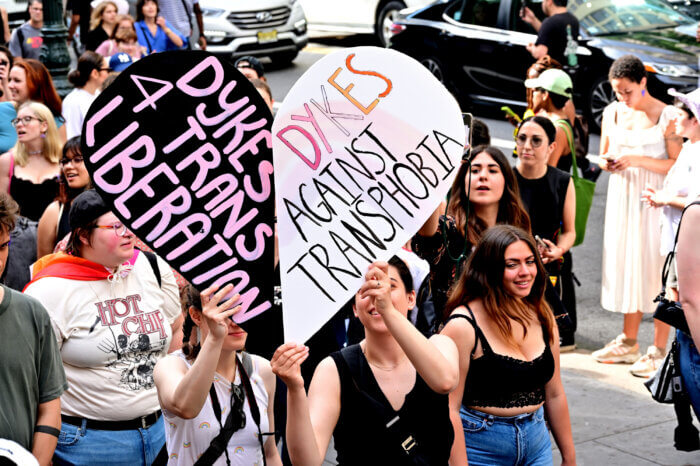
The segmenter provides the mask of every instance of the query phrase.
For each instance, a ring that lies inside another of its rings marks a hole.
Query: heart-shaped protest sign
[[[273,129],[276,196],[285,340],[304,343],[360,288],[368,265],[375,260],[387,260],[412,237],[443,199],[457,170],[464,149],[465,130],[458,104],[445,88],[418,62],[396,51],[371,47],[358,47],[335,52],[313,65],[292,88],[276,116]]]
[[[176,51],[150,55],[131,65],[93,103],[84,121],[82,145],[83,154],[94,185],[103,197],[112,204],[114,213],[141,239],[200,290],[214,284],[234,283],[234,292],[240,293],[242,309],[234,318],[240,324],[272,307],[273,284],[270,276],[274,267],[274,193],[270,126],[273,118],[264,101],[252,84],[231,65],[205,52]]]

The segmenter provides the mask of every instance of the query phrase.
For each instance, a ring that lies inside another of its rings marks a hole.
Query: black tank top
[[[530,217],[531,222],[532,234],[556,242],[556,236],[562,224],[564,206],[570,175],[554,167],[548,166],[545,176],[537,179],[525,179],[518,171],[514,169],[519,187],[521,198]]]
[[[35,221],[38,221],[48,205],[56,199],[59,189],[59,182],[57,177],[46,179],[41,183],[37,184],[25,179],[17,178],[13,173],[10,188],[10,194],[20,207],[20,215]]]
[[[473,358],[476,343],[472,352],[468,374],[466,379],[462,403],[464,406],[508,408],[521,407],[541,404],[545,399],[545,392],[544,387],[554,374],[554,360],[549,344],[549,336],[546,326],[542,326],[545,348],[542,354],[531,361],[525,361],[494,353],[477,324],[470,308],[466,306],[471,317],[461,314],[452,314],[446,321],[456,318],[464,318],[474,327],[477,339],[482,344],[483,354],[480,358]]]
[[[448,395],[441,395],[433,392],[417,373],[414,388],[407,394],[404,403],[399,411],[395,411],[381,390],[361,349],[360,344],[352,345],[330,355],[338,369],[341,388],[341,412],[333,434],[339,465],[365,466],[378,465],[447,465],[454,436],[453,429],[449,417]],[[402,445],[409,448],[410,457]]]

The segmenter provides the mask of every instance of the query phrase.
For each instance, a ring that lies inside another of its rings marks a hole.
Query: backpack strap
[[[155,253],[147,251],[140,251],[147,258],[156,278],[159,288],[162,288],[162,279],[158,262]]]

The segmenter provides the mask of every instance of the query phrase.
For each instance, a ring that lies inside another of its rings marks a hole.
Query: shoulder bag
[[[576,198],[576,213],[575,224],[576,238],[573,246],[580,245],[584,239],[586,228],[587,220],[592,204],[596,183],[579,176],[576,155],[576,149],[573,140],[573,129],[568,121],[561,119],[555,124],[565,130],[568,143],[570,148],[572,161],[572,175]]]

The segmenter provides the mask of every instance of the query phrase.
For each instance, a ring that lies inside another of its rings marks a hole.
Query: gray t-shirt
[[[43,43],[43,37],[41,33],[41,29],[35,29],[28,21],[13,31],[9,44],[10,52],[16,57],[39,59],[40,54]]]
[[[31,452],[33,435],[39,404],[59,398],[67,386],[62,361],[47,311],[37,300],[1,285],[5,295],[0,303],[0,438],[13,440]]]

